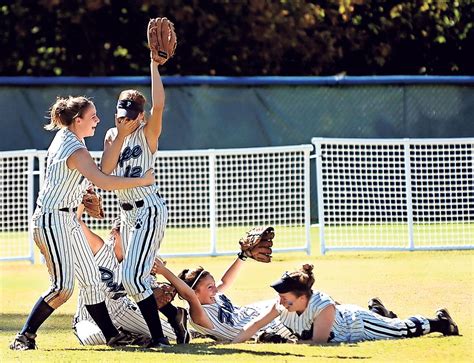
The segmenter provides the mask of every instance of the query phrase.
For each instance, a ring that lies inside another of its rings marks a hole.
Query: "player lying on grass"
[[[331,297],[317,290],[313,291],[312,287],[314,283],[313,265],[306,264],[300,269],[291,273],[285,272],[282,277],[270,286],[279,294],[279,299],[267,313],[257,318],[237,335],[232,341],[236,343],[246,341],[262,328],[277,318],[299,338],[298,342],[312,344],[350,342],[417,337],[438,331],[444,335],[459,335],[458,328],[446,309],[438,309],[435,319],[429,319],[420,315],[413,316],[406,319],[384,317],[355,305],[343,304],[337,304]],[[375,305],[381,301],[376,298]]]
[[[123,256],[118,222],[114,225],[106,242],[102,238],[91,231],[81,218],[85,206],[81,205],[78,210],[78,219],[99,267],[103,288],[106,293],[105,302],[113,323],[129,336],[128,344],[146,345],[151,338],[148,327],[136,303],[127,296],[121,281],[121,263]],[[170,339],[176,340],[178,344],[189,342],[189,333],[187,329],[187,313],[185,309],[173,306],[170,302],[162,301],[163,297],[156,285],[156,279],[150,275],[150,283],[154,286],[153,293],[161,312],[167,316],[168,321],[161,319],[161,323],[165,336]],[[83,299],[79,298],[78,305],[73,324],[73,329],[82,345],[92,345],[105,344],[105,338],[86,310]]]
[[[241,241],[242,251],[227,269],[217,284],[212,274],[200,267],[192,270],[188,269],[183,270],[177,278],[159,259],[155,263],[153,271],[162,275],[175,286],[179,294],[189,303],[190,325],[199,333],[219,341],[231,342],[235,339],[248,323],[265,313],[275,304],[275,300],[271,300],[243,306],[234,305],[224,292],[231,287],[244,264],[245,256],[251,257],[263,262],[270,262],[272,241],[274,234],[273,229],[264,227],[251,230]],[[272,342],[276,343],[297,341],[297,337],[283,325],[280,319],[276,316],[246,338],[250,339],[253,335],[259,342]],[[376,313],[384,314],[386,316],[393,314],[385,309],[379,299],[371,299],[371,309]],[[247,239],[254,239],[254,246],[248,249]]]

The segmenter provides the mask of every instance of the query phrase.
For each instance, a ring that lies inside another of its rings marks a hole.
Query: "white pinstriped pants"
[[[45,213],[38,209],[32,217],[34,240],[44,257],[48,268],[51,284],[49,289],[42,296],[47,304],[56,309],[70,298],[74,289],[74,280],[76,276],[79,283],[81,296],[86,305],[96,304],[104,301],[105,295],[100,286],[100,274],[95,260],[91,250],[74,212],[51,211]]]
[[[165,201],[156,194],[150,194],[144,201],[145,203],[143,207],[135,208],[130,211],[121,211],[121,230],[122,246],[124,253],[124,259],[122,263],[122,282],[128,294],[137,302],[141,301],[153,294],[152,289],[150,284],[149,277],[154,261],[155,257],[158,252],[165,230],[168,217],[168,210],[166,206]]]
[[[130,332],[140,334],[149,337],[151,336],[147,325],[140,311],[134,302],[130,301],[128,297],[124,297],[113,303],[122,305],[118,308],[116,308],[114,312],[108,311],[115,326],[120,327]],[[82,345],[101,345],[106,344],[106,340],[102,332],[96,324],[91,320],[80,320],[82,321],[75,322],[73,327],[75,334]],[[167,321],[166,321],[160,317],[164,335],[170,339],[175,340],[176,338],[174,331]],[[107,299],[105,304],[109,305],[109,301]]]

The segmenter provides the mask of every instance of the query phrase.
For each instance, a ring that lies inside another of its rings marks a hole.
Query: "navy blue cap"
[[[306,291],[308,287],[304,285],[294,278],[291,277],[288,272],[285,272],[281,278],[270,285],[273,289],[274,289],[279,293],[285,293],[295,291]]]
[[[117,103],[116,110],[117,118],[120,118],[125,117],[131,120],[135,120],[142,111],[143,113],[143,106],[140,104],[132,100],[126,99],[124,100],[119,100]]]

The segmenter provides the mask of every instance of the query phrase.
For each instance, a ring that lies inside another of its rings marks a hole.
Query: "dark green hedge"
[[[429,0],[400,1],[348,0],[305,1],[301,0],[223,0],[217,1],[189,0],[150,1],[144,0],[20,0],[0,5],[1,20],[0,24],[2,57],[0,64],[0,75],[67,76],[131,76],[148,74],[149,54],[146,44],[146,25],[149,17],[166,16],[175,22],[179,43],[176,55],[163,72],[167,74],[240,76],[259,75],[332,75],[342,73],[349,75],[425,74],[440,75],[473,74],[474,65],[471,54],[474,50],[473,22],[474,8],[472,0],[443,1]]]

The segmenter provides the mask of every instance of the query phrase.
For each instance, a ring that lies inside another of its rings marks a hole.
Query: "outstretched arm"
[[[237,343],[244,342],[250,339],[254,335],[262,328],[271,322],[277,317],[279,316],[279,313],[274,305],[268,312],[260,316],[254,320],[249,324],[233,339],[232,343]]]
[[[85,222],[82,220],[82,216],[84,212],[84,205],[81,203],[78,208],[77,213],[77,215],[78,221],[84,234],[89,245],[94,255],[99,251],[102,246],[103,246],[104,242],[102,238],[96,234],[92,232]]]
[[[144,186],[153,184],[155,180],[153,168],[148,170],[142,178],[126,178],[106,175],[100,170],[98,168],[87,149],[82,148],[75,151],[67,160],[67,166],[71,169],[76,169],[93,184],[102,189],[106,190],[125,189],[140,186]]]
[[[162,128],[162,119],[165,102],[165,94],[163,84],[158,69],[158,65],[155,61],[151,60],[150,66],[151,74],[151,81],[152,103],[151,114],[144,128],[144,131],[147,142],[151,152],[154,153],[158,148],[158,140],[161,134]]]
[[[213,329],[213,324],[204,310],[195,293],[187,284],[166,267],[162,260],[156,257],[152,271],[165,277],[177,290],[179,295],[187,301],[190,307],[190,314],[193,321],[197,324],[201,326],[209,329]]]
[[[223,292],[227,290],[233,283],[237,277],[238,274],[244,264],[244,261],[237,257],[224,273],[221,278],[221,281],[216,286],[219,292]]]

